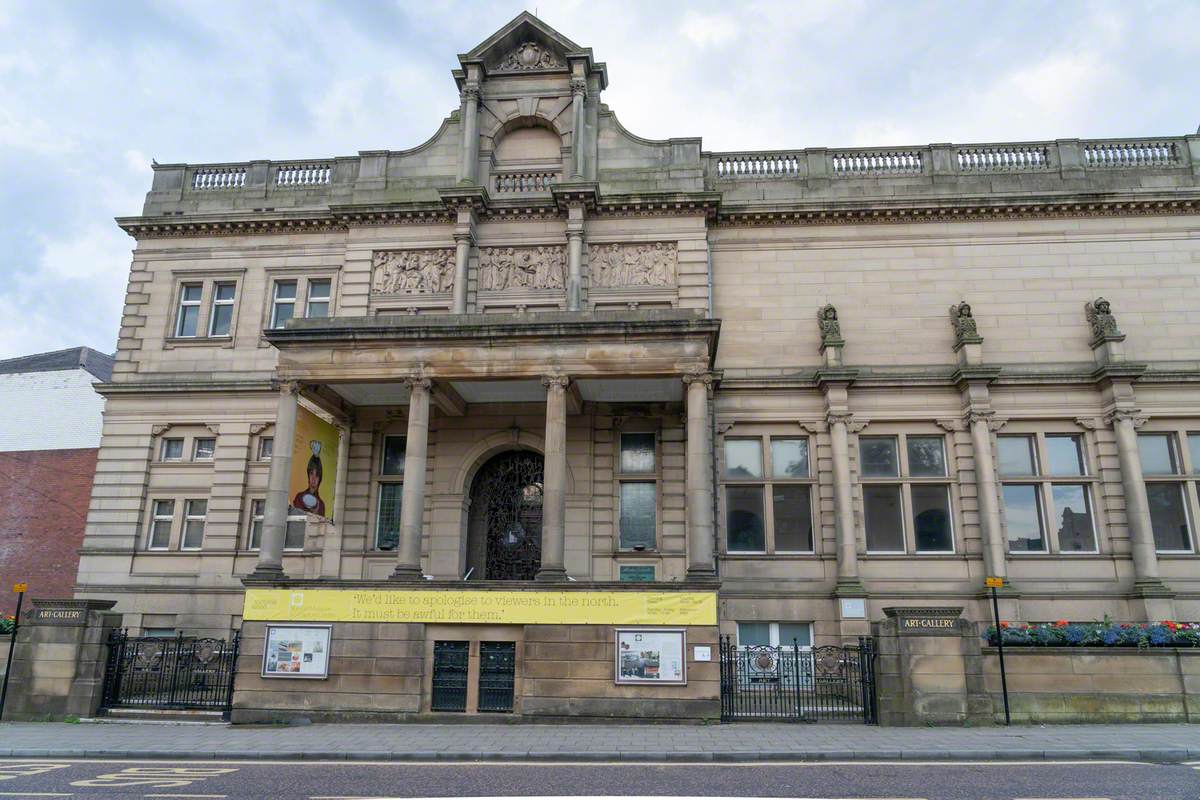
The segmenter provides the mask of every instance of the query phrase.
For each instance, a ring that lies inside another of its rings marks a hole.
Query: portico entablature
[[[715,354],[720,323],[696,311],[674,309],[636,312],[558,313],[313,319],[292,321],[286,329],[270,331],[265,336],[280,351],[277,372],[279,379],[324,384],[396,381],[414,373],[434,380],[511,380],[540,378],[550,371],[581,379],[679,376],[710,365]]]

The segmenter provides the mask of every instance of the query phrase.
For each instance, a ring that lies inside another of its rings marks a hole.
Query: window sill
[[[639,551],[628,549],[617,550],[612,552],[612,557],[632,557],[655,556],[662,555],[658,549],[647,549]]]
[[[232,349],[234,345],[233,337],[201,337],[169,337],[164,340],[163,349],[174,349],[184,347],[214,347],[226,349]]]

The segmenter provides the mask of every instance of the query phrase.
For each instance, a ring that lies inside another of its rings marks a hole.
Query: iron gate
[[[436,711],[464,712],[466,708],[469,660],[469,641],[435,641],[432,678],[431,710]]]
[[[877,719],[874,679],[874,655],[872,638],[860,637],[858,646],[827,646],[805,649],[795,646],[737,646],[725,635],[720,641],[722,720],[858,721],[873,725]]]
[[[515,642],[480,642],[480,656],[478,712],[509,712],[513,710],[515,676]]]
[[[108,640],[108,653],[102,695],[101,711],[117,708],[185,709],[220,710],[227,720],[231,706],[240,632],[235,632],[230,640],[193,637],[131,637],[123,630],[113,630]]]

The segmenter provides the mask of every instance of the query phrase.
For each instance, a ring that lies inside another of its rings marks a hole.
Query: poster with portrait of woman
[[[292,458],[289,486],[290,505],[297,510],[332,521],[336,483],[336,470],[339,443],[338,428],[302,406],[297,409],[296,427],[291,450]]]

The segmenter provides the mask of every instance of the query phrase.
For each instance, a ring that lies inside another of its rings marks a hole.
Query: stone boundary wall
[[[11,638],[11,634],[0,635],[0,678],[3,677],[7,668],[7,659],[10,648]]]
[[[420,709],[425,640],[424,625],[397,623],[333,623],[330,647],[329,677],[325,679],[263,678],[261,674],[266,623],[246,621],[243,626],[235,680],[235,688],[231,718],[234,723],[259,723],[304,718],[314,721],[396,721],[399,716],[416,714]]]
[[[1200,722],[1200,649],[1172,648],[1035,648],[1005,647],[1005,659],[1012,723],[1105,723]],[[995,647],[983,647],[982,656],[984,683],[992,701],[993,719],[1004,722],[998,654]]]
[[[720,671],[718,633],[716,626],[685,627],[686,686],[620,685],[614,683],[616,650],[615,631],[619,628],[635,628],[640,626],[557,625],[530,625],[525,630],[521,711],[526,718],[623,718],[662,722],[716,720],[720,718]],[[696,663],[693,650],[697,645],[711,647],[712,661]]]

